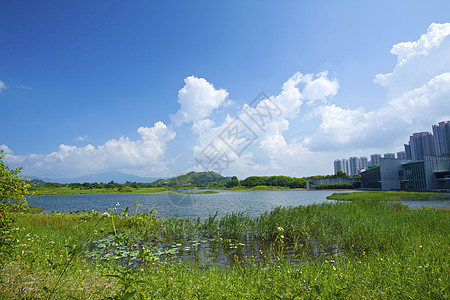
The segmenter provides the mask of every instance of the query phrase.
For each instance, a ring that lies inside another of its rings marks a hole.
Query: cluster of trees
[[[207,186],[213,183],[215,183],[222,187],[230,181],[230,177],[224,177],[217,173],[212,171],[206,172],[196,172],[192,171],[192,172],[172,178],[168,179],[159,179],[152,183],[156,185],[163,186],[182,186],[193,185],[199,187],[203,186]]]
[[[113,189],[136,188],[144,188],[155,187],[155,185],[151,183],[143,183],[131,182],[127,181],[127,182],[123,184],[115,182],[112,180],[107,183],[100,182],[100,183],[95,182],[91,183],[87,182],[81,183],[74,183],[64,184],[48,182],[44,183],[43,187],[52,188],[67,187],[73,189]]]
[[[240,182],[241,186],[249,187],[262,186],[274,186],[294,188],[306,188],[306,178],[298,178],[286,176],[250,176]]]
[[[249,188],[257,186],[296,188],[306,188],[306,183],[308,179],[339,178],[350,178],[359,176],[350,176],[343,172],[338,170],[337,174],[331,175],[320,175],[300,178],[285,176],[252,176],[248,177],[243,180],[239,180],[236,176],[230,177],[224,177],[214,172],[193,172],[170,179],[160,179],[152,183],[127,182],[123,184],[112,181],[107,183],[99,182],[88,183],[90,182],[64,184],[48,182],[44,182],[40,180],[32,180],[30,184],[34,187],[42,186],[48,188],[52,188],[67,187],[73,189],[114,189],[126,191],[132,188],[136,189],[141,188],[149,188],[161,186],[179,187],[186,186],[191,186],[201,188],[230,188],[243,186]],[[358,186],[350,185],[345,185],[339,184],[337,185],[319,185],[316,189],[354,188]]]
[[[2,148],[0,150],[0,231],[1,235],[0,240],[0,263],[1,263],[5,255],[9,255],[9,250],[13,247],[11,246],[12,236],[12,227],[14,220],[11,215],[11,212],[21,210],[28,209],[26,197],[34,195],[29,190],[30,185],[23,181],[19,174],[23,168],[11,169],[2,161],[4,157]]]
[[[362,177],[360,175],[356,175],[354,176],[348,175],[344,172],[343,171],[339,171],[335,174],[331,175],[319,175],[308,177],[308,179],[319,179],[336,178],[358,178]]]
[[[350,183],[345,183],[327,184],[321,184],[316,186],[315,189],[319,190],[324,189],[355,189],[360,187],[360,184],[361,183],[357,182],[352,184]]]

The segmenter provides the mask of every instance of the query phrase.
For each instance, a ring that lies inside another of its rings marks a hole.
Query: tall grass
[[[13,257],[1,266],[0,281],[0,295],[4,298],[48,298],[59,299],[78,298],[103,299],[108,297],[125,298],[259,298],[263,299],[286,298],[350,299],[373,298],[415,298],[444,299],[449,297],[449,241],[450,214],[449,210],[427,209],[410,210],[400,205],[389,205],[384,202],[361,199],[357,201],[294,207],[279,207],[256,218],[251,218],[242,213],[230,214],[220,219],[215,214],[204,221],[174,218],[160,219],[153,213],[115,214],[105,215],[95,212],[80,214],[45,214],[15,213]],[[178,259],[178,255],[194,252],[203,240],[229,255],[230,266],[199,263]],[[91,255],[92,241],[109,241],[101,248],[115,254],[93,260]],[[261,247],[246,259],[242,254],[249,239]]]
[[[418,198],[435,197],[440,195],[439,193],[431,192],[418,192],[396,191],[376,191],[374,192],[362,192],[340,193],[334,193],[326,198],[332,200],[348,201],[355,200],[386,201],[397,201],[403,198]]]

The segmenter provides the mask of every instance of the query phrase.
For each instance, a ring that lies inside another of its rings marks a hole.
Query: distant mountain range
[[[64,184],[71,183],[82,183],[87,182],[91,183],[96,182],[100,183],[101,182],[107,183],[113,181],[119,183],[124,183],[127,181],[131,182],[150,183],[159,179],[154,177],[142,177],[134,175],[122,173],[123,172],[109,172],[103,173],[91,174],[79,177],[71,178],[42,178],[34,176],[28,176],[23,175],[24,178],[37,179],[42,180],[46,182],[52,182]]]
[[[179,186],[194,185],[199,184],[206,185],[213,182],[221,183],[225,184],[231,180],[231,177],[225,177],[215,172],[212,171],[208,172],[190,172],[184,175],[181,175],[173,178],[167,179],[159,179],[152,183],[159,185],[168,186]]]

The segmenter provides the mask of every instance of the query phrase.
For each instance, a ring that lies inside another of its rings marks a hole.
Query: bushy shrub
[[[320,190],[321,189],[352,189],[355,187],[350,183],[337,183],[335,184],[321,184],[316,186],[316,189]]]
[[[0,261],[2,261],[4,254],[9,253],[10,244],[12,237],[12,230],[13,220],[10,213],[28,208],[26,196],[30,195],[28,190],[30,186],[24,182],[19,175],[22,169],[23,168],[19,168],[12,170],[3,162],[4,155],[2,149],[0,149],[0,230],[1,234],[0,245]]]

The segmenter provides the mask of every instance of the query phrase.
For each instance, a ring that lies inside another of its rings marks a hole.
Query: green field
[[[375,200],[389,198],[389,194],[371,199],[368,193],[358,193],[359,198],[352,201],[297,207],[280,207],[257,218],[251,218],[243,214],[232,214],[220,219],[212,216],[204,221],[156,217],[154,212],[141,212],[140,207],[124,209],[121,215],[116,212],[122,208],[118,205],[105,214],[92,211],[85,214],[8,212],[14,220],[12,232],[7,232],[12,244],[1,248],[0,299],[106,299],[159,299],[163,298],[256,299],[379,299],[448,299],[450,277],[449,241],[450,210],[427,208],[412,210],[398,203],[394,204]],[[182,254],[198,251],[206,244],[211,253],[226,257],[225,263],[205,259],[199,254],[196,260],[182,258]],[[254,252],[245,253],[250,235],[253,245],[261,245]]]
[[[30,190],[38,195],[59,195],[82,194],[111,194],[134,193],[156,193],[169,191],[175,189],[168,187],[158,187],[136,188],[127,187],[123,188],[94,188],[90,189],[80,188],[73,188],[65,186],[58,187],[42,187],[30,188]]]
[[[417,192],[395,191],[376,191],[374,192],[362,192],[340,193],[335,193],[327,197],[327,199],[334,200],[346,201],[361,200],[384,201],[398,201],[405,198],[415,198],[436,197],[440,195],[439,193],[429,192]]]
[[[213,188],[208,191],[195,192],[191,192],[193,188],[180,186],[176,186],[168,187],[164,186],[140,188],[127,187],[121,188],[93,188],[89,189],[81,188],[73,188],[65,186],[60,186],[58,187],[38,187],[30,188],[30,191],[34,192],[37,195],[60,195],[83,194],[114,194],[137,193],[158,193],[165,192],[178,191],[182,192],[183,189],[187,189],[188,191],[182,193],[200,193],[204,194],[211,193],[209,194],[216,193],[215,190],[222,190],[245,191],[268,190],[289,190],[288,187],[265,186],[245,187],[241,187],[225,188],[227,187]],[[198,188],[202,190],[206,188]]]

